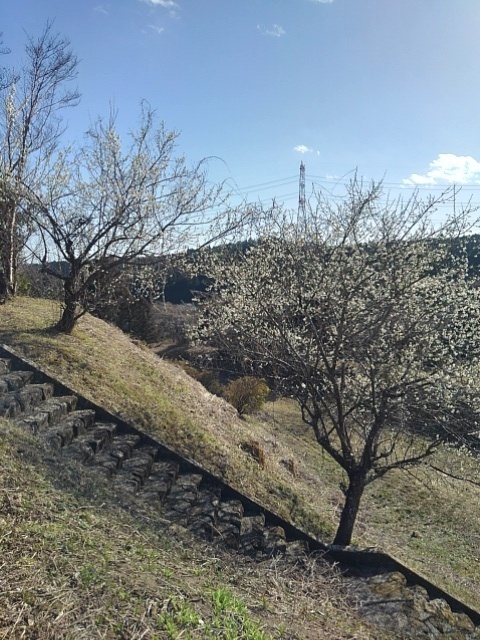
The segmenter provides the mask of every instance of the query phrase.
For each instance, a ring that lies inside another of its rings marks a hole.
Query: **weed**
[[[222,631],[222,636],[227,640],[234,640],[241,638],[248,640],[267,640],[267,636],[249,616],[248,611],[244,604],[227,590],[223,588],[217,588],[212,594],[214,613],[213,627]]]
[[[184,636],[186,631],[195,629],[204,622],[188,602],[182,599],[177,598],[173,598],[166,601],[162,611],[158,618],[158,625],[160,629],[164,630],[169,638],[177,638],[182,631]],[[188,632],[185,637],[189,637]]]
[[[88,563],[80,568],[79,575],[81,581],[84,586],[88,587],[100,581],[101,577],[101,573],[98,568],[98,567],[92,564]]]

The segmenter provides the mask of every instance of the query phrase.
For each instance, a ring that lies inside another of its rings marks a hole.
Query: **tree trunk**
[[[337,545],[346,546],[350,544],[354,527],[360,504],[361,499],[365,488],[365,475],[362,473],[352,473],[349,477],[349,484],[346,493],[345,503],[342,512],[339,525],[336,534],[333,544]]]
[[[0,285],[0,299],[4,302],[9,298],[14,297],[16,293],[17,277],[18,248],[16,240],[16,231],[17,220],[15,204],[10,198],[9,201],[1,207],[1,219],[0,262],[1,266]]]
[[[7,300],[9,296],[8,291],[7,282],[2,269],[0,267],[0,304],[4,304]]]
[[[7,259],[8,263],[7,278],[7,285],[10,298],[16,296],[17,276],[18,247],[16,242],[18,229],[17,228],[17,219],[16,208],[14,207],[9,221],[8,238],[8,244],[7,246],[8,250]]]
[[[71,304],[66,304],[63,310],[62,315],[59,321],[56,326],[56,329],[62,333],[71,334],[76,324],[78,318],[77,311],[78,305],[75,303]]]
[[[63,333],[70,334],[73,330],[80,315],[81,307],[79,300],[79,296],[74,278],[68,278],[64,284],[64,300],[65,304],[63,310],[62,315],[56,326],[56,329]]]

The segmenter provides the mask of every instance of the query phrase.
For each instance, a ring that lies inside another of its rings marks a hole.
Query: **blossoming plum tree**
[[[209,182],[206,159],[190,167],[183,156],[175,156],[178,132],[167,130],[163,123],[158,126],[155,112],[148,104],[142,103],[139,126],[131,132],[128,140],[122,140],[117,129],[115,112],[107,120],[99,118],[87,132],[85,144],[79,149],[59,154],[47,181],[38,189],[26,191],[29,213],[37,231],[37,249],[30,249],[46,272],[62,281],[64,289],[64,311],[56,328],[69,334],[81,316],[89,310],[88,302],[93,290],[101,284],[106,290],[124,269],[150,257],[158,260],[174,252],[180,252],[191,246],[204,245],[234,232],[249,212],[243,207],[229,208],[223,185]]]
[[[298,402],[304,422],[313,429],[317,442],[345,472],[345,500],[334,544],[349,545],[365,486],[393,470],[422,464],[446,438],[459,437],[474,425],[465,425],[462,408],[469,403],[472,415],[476,415],[478,390],[474,381],[479,352],[480,322],[479,288],[467,272],[467,258],[459,240],[468,231],[469,207],[458,212],[451,201],[452,214],[439,225],[432,222],[439,202],[448,202],[449,192],[438,199],[388,202],[379,184],[364,185],[355,178],[342,202],[333,203],[322,197],[301,218],[274,210],[264,220],[257,239],[246,251],[209,252],[208,273],[214,280],[209,294],[199,301],[200,318],[194,334],[241,362],[248,362],[249,373],[274,380],[278,389]]]

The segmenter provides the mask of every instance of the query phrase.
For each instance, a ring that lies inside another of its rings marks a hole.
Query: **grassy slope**
[[[50,302],[19,297],[15,302],[0,309],[0,341],[9,344],[84,395],[203,465],[210,470],[219,474],[241,490],[270,505],[277,512],[288,518],[293,509],[315,525],[316,532],[330,535],[332,528],[330,522],[323,522],[291,491],[292,477],[281,463],[275,460],[264,470],[239,448],[240,443],[251,437],[252,426],[237,417],[235,410],[224,401],[210,394],[180,368],[156,357],[148,348],[134,344],[116,328],[89,316],[82,318],[78,327],[71,336],[60,335],[49,331],[57,312]],[[264,439],[268,439],[269,425],[259,429]]]
[[[341,473],[318,448],[310,434],[303,426],[294,407],[286,401],[277,402],[255,420],[241,421],[224,401],[211,396],[175,366],[157,359],[147,348],[134,345],[116,329],[86,316],[72,336],[60,336],[48,331],[58,312],[49,302],[19,298],[15,303],[1,309],[0,340],[10,344],[84,394],[178,449],[224,477],[237,487],[328,540],[335,528],[342,496],[338,488]],[[390,551],[473,605],[477,605],[480,588],[479,547],[480,491],[471,485],[449,482],[436,476],[428,477],[423,472],[415,477],[400,473],[392,474],[368,489],[357,527],[357,543],[368,546],[377,545]],[[267,464],[264,470],[239,449],[240,442],[252,437],[259,441],[266,454]],[[286,463],[294,461],[295,475],[289,473]]]

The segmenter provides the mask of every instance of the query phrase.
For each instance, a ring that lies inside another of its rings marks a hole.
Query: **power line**
[[[380,181],[382,185],[386,187],[406,189],[407,190],[424,190],[428,191],[433,190],[437,190],[444,191],[454,185],[424,184],[413,184],[402,182],[394,182]],[[325,183],[329,185],[348,185],[350,181],[347,178],[341,177],[322,176],[308,175],[308,179],[313,179],[321,183]],[[463,189],[468,190],[480,190],[480,184],[474,183],[466,183],[458,185],[456,185],[459,190]]]
[[[249,201],[262,205],[271,204],[274,200],[280,204],[293,204],[294,199],[298,199],[299,211],[308,200],[303,189],[304,179],[306,184],[310,183],[312,187],[312,197],[316,187],[327,193],[329,198],[333,201],[341,201],[344,197],[344,189],[350,183],[349,174],[339,177],[327,175],[301,174],[299,183],[298,176],[290,176],[241,187],[235,184],[234,193],[241,198],[247,197]],[[394,197],[403,195],[406,200],[417,191],[420,197],[429,193],[438,194],[452,188],[454,185],[415,185],[402,182],[384,182],[385,194],[378,199],[379,203],[385,205],[392,201]],[[475,196],[480,189],[480,184],[461,184],[456,194],[456,204],[459,206],[471,204],[471,198]],[[446,201],[437,203],[437,209],[441,212],[452,208],[452,202]],[[290,191],[282,193],[285,188],[296,183],[300,186],[298,192]],[[267,190],[273,194],[267,197],[260,195]],[[364,180],[366,185],[371,181]],[[390,190],[396,192],[391,195]]]
[[[297,178],[296,176],[291,176],[293,177],[289,177],[248,186],[246,187],[239,187],[235,182],[235,191],[239,194],[246,193],[251,190],[258,191],[266,190],[275,186],[286,186],[292,184],[296,182]]]
[[[287,177],[242,187],[235,184],[235,190],[238,192],[246,192],[250,190],[259,191],[264,190],[276,186],[284,186],[295,183],[298,179],[298,176],[289,176]],[[400,188],[408,190],[444,190],[453,185],[425,184],[411,184],[403,182],[394,182],[380,181],[385,187]],[[350,181],[348,178],[325,175],[322,176],[310,174],[306,174],[306,181],[313,180],[321,184],[327,184],[331,186],[340,185],[348,185]],[[475,183],[457,184],[458,189],[473,190],[480,190],[480,184]],[[369,181],[365,180],[366,184]]]

